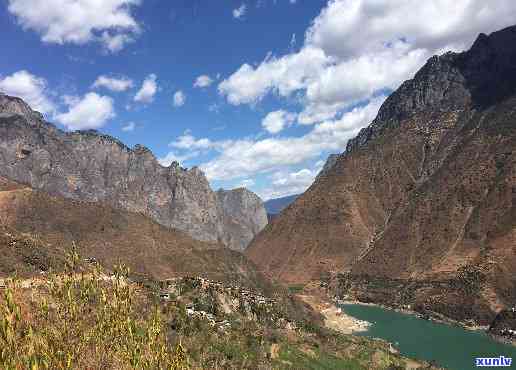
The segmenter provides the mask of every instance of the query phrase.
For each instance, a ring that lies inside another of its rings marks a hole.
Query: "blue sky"
[[[516,19],[516,5],[510,0],[495,0],[488,3],[474,0],[429,1],[424,5],[409,1],[353,0],[256,0],[242,1],[180,0],[176,1],[148,0],[5,0],[0,2],[0,21],[3,56],[0,60],[0,91],[20,96],[45,114],[48,120],[67,130],[94,128],[119,138],[130,146],[138,143],[149,147],[165,166],[178,159],[184,167],[201,166],[214,188],[245,185],[266,199],[305,191],[329,154],[344,151],[346,142],[373,119],[386,95],[421,67],[430,55],[448,50],[462,50],[469,46],[479,32],[490,32],[509,25]]]

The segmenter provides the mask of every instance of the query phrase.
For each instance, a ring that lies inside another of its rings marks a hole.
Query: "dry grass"
[[[0,306],[0,368],[5,369],[69,369],[76,368],[91,369],[95,368],[110,369],[186,369],[188,365],[185,351],[180,342],[173,346],[168,342],[165,326],[158,308],[147,309],[138,302],[142,298],[131,284],[127,284],[126,279],[129,270],[123,266],[119,266],[112,277],[108,279],[99,268],[87,273],[78,269],[79,256],[73,250],[67,257],[66,274],[59,276],[53,275],[42,285],[30,291],[30,298],[22,296],[28,292],[20,288],[20,282],[15,279],[9,279]]]

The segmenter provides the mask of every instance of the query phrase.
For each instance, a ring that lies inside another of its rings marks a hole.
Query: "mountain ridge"
[[[254,236],[267,222],[263,201],[247,190],[235,192],[248,200],[249,207],[242,212],[250,211],[256,214],[243,220],[236,219],[224,211],[216,192],[212,191],[206,178],[199,168],[184,169],[176,162],[164,168],[149,149],[141,145],[130,148],[117,139],[94,130],[64,132],[43,119],[42,115],[33,111],[23,100],[0,94],[0,175],[54,195],[90,201],[107,201],[112,205],[134,212],[142,212],[162,225],[185,231],[198,240],[227,242],[229,247],[238,250],[243,250]],[[251,198],[254,204],[249,204]]]
[[[318,177],[312,186],[257,236],[245,253],[272,277],[287,283],[300,283],[334,274],[340,275],[340,293],[349,294],[361,300],[400,307],[407,304],[414,305],[420,310],[432,310],[458,320],[474,319],[484,324],[490,322],[498,311],[516,299],[516,237],[516,158],[516,25],[489,35],[480,35],[469,51],[432,57],[412,80],[406,81],[385,101],[373,123],[347,144],[346,150],[326,173]]]

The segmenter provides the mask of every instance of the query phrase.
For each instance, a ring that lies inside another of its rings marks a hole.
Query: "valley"
[[[40,0],[8,0],[0,8],[6,55],[0,68],[0,369],[332,370],[467,370],[490,358],[516,361],[516,24],[516,3],[509,1],[377,1],[373,0],[277,1],[248,0],[229,5],[210,2],[154,2],[146,0],[53,0],[51,6]]]

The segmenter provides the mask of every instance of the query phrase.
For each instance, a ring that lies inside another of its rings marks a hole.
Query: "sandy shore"
[[[339,308],[334,304],[324,301],[318,297],[309,295],[298,295],[298,297],[311,306],[315,310],[321,313],[324,318],[324,325],[329,328],[345,334],[350,334],[367,331],[371,324],[370,322],[360,320],[350,316],[343,312],[341,308]]]

